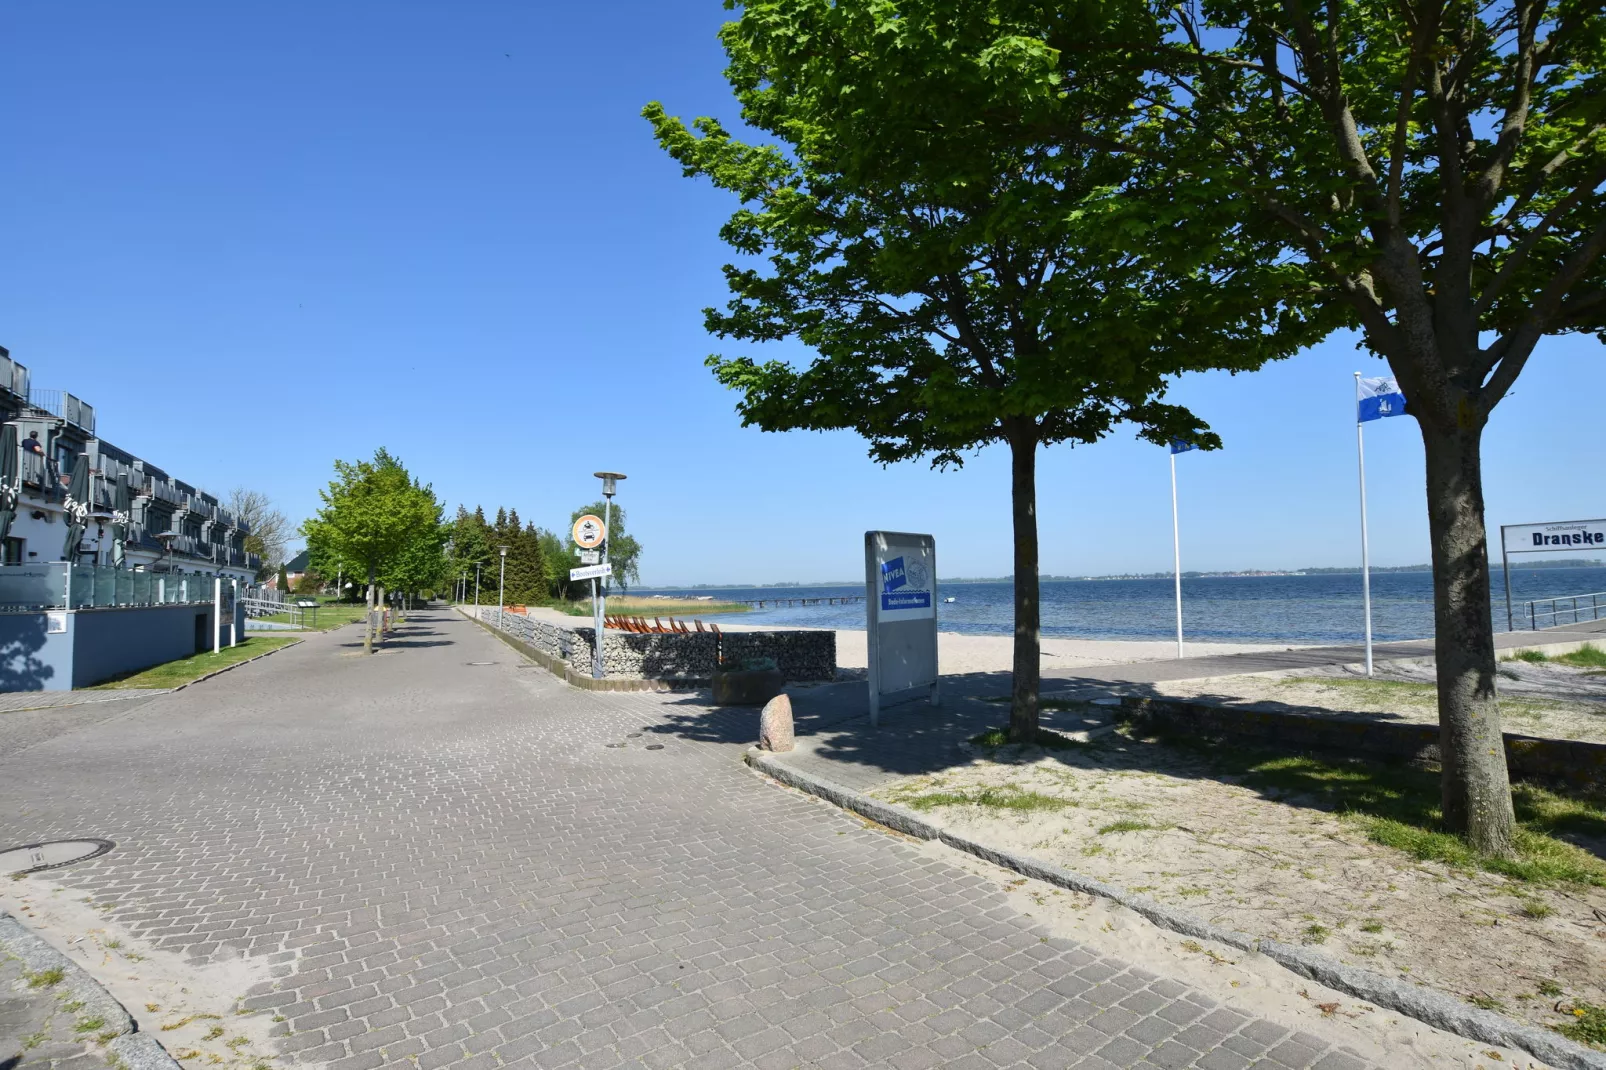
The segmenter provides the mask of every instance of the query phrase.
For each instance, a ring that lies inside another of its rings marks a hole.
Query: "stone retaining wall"
[[[1314,749],[1431,762],[1440,761],[1438,725],[1382,721],[1361,715],[1241,708],[1189,701],[1127,696],[1122,701],[1122,715],[1134,722],[1193,735],[1226,735],[1293,749]],[[1590,783],[1606,782],[1606,744],[1504,734],[1508,766],[1512,777]]]
[[[710,683],[719,662],[760,656],[773,657],[788,682],[830,681],[836,677],[836,639],[834,631],[696,632],[688,634],[631,633],[605,630],[603,652],[605,678],[623,680],[654,680],[691,685]],[[571,628],[509,612],[502,617],[501,630],[540,656],[550,670],[562,666],[575,676],[591,677],[594,654],[594,629],[586,627]],[[498,623],[496,612],[483,612],[481,622],[494,630]]]

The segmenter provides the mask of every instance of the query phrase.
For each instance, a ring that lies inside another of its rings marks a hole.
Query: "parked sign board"
[[[570,582],[607,577],[611,575],[611,563],[599,564],[570,569]]]
[[[583,549],[596,549],[606,540],[606,528],[602,519],[592,514],[584,514],[575,521],[572,532],[574,542]]]
[[[939,701],[936,611],[937,598],[934,537],[927,535],[873,530],[865,534],[865,551],[870,709],[873,724],[877,723],[882,697],[924,688],[934,706]]]
[[[1582,550],[1606,551],[1606,520],[1583,520],[1538,524],[1508,525],[1501,527],[1503,548],[1506,553],[1559,552]]]

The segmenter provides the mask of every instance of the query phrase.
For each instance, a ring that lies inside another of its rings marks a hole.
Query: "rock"
[[[791,751],[794,746],[793,716],[789,696],[783,693],[769,700],[761,712],[759,747],[775,752]]]

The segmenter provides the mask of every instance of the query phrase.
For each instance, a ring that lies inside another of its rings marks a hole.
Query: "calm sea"
[[[1360,640],[1363,626],[1361,576],[1357,574],[1333,575],[1196,578],[1183,581],[1185,635],[1195,641],[1336,643]],[[1174,636],[1173,581],[1165,580],[1045,581],[1042,585],[1042,623],[1045,636],[1114,639],[1165,639]],[[1380,640],[1414,639],[1432,636],[1432,586],[1429,572],[1373,574],[1374,635]],[[938,595],[956,600],[938,607],[942,630],[972,634],[1008,634],[1012,628],[1012,586],[1007,583],[959,583],[942,585]],[[1522,601],[1606,590],[1606,568],[1512,570],[1513,592],[1520,623]],[[865,605],[766,608],[742,615],[742,623],[862,629],[865,625]],[[860,594],[863,586],[832,587],[687,589],[642,591],[647,593],[738,599]],[[1506,630],[1502,574],[1493,572],[1495,599],[1491,609],[1497,630]]]

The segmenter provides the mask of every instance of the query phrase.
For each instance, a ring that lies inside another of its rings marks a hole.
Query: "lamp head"
[[[606,498],[611,498],[617,494],[617,481],[627,478],[624,474],[620,473],[603,471],[594,473],[595,476],[603,480],[603,493]]]
[[[501,557],[506,558],[508,551],[508,546],[500,546],[499,549],[499,553]]]

